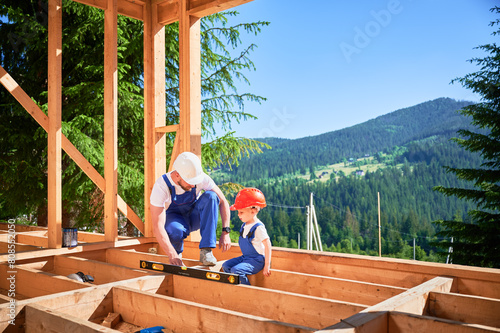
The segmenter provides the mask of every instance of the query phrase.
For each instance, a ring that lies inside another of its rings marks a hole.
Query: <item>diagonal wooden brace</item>
[[[45,114],[8,73],[0,65],[0,82],[38,123],[47,132],[49,119]],[[101,175],[66,137],[62,134],[62,148],[82,170],[98,187],[105,194],[105,180]],[[125,216],[128,220],[132,222],[137,229],[144,235],[144,223],[141,219],[118,194],[117,199],[117,204],[118,208]]]

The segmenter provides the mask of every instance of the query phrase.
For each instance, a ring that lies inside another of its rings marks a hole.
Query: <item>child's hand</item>
[[[263,272],[264,276],[269,277],[271,274],[270,267],[264,267]]]

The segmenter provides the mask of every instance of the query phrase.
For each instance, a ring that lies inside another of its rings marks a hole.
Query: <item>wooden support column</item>
[[[201,75],[200,52],[200,17],[190,16],[188,7],[190,2],[187,0],[180,0],[179,33],[179,77],[180,91],[179,95],[180,101],[180,130],[177,134],[179,137],[179,148],[178,152],[189,151],[197,155],[201,158]]]
[[[117,0],[107,0],[107,6],[104,17],[104,112],[104,175],[106,187],[104,211],[105,219],[105,241],[116,241],[118,236],[117,229],[118,216],[117,211],[117,170],[118,166],[117,151],[117,86],[118,82],[117,61]]]
[[[179,33],[179,90],[180,108],[179,115],[180,127],[177,133],[174,149],[174,153],[171,157],[171,166],[173,160],[181,153],[185,151],[189,151],[195,154],[201,159],[201,67],[200,44],[200,18],[189,15],[189,0],[180,0]],[[191,233],[186,240],[193,241],[201,241],[200,230]]]
[[[166,139],[164,133],[156,133],[155,127],[164,127],[166,122],[165,105],[165,31],[164,26],[159,24],[157,20],[157,4],[152,4],[151,1],[146,1],[144,8],[144,117],[144,180],[145,231],[144,233],[146,237],[153,237],[150,212],[150,194],[156,179],[166,172]]]
[[[62,0],[49,0],[48,43],[48,114],[49,118],[48,131],[48,240],[48,244],[50,248],[60,248],[62,245],[62,199],[61,166],[62,159],[61,140],[62,133],[61,126],[62,102],[62,93],[61,89],[62,85]]]

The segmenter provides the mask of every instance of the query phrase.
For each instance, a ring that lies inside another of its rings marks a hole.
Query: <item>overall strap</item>
[[[248,240],[252,240],[255,236],[254,234],[257,227],[258,227],[264,224],[261,223],[259,222],[252,226],[252,227],[248,233],[246,237]],[[244,223],[241,228],[240,231],[240,236],[243,237],[243,230],[245,223]]]
[[[162,174],[164,175],[162,176],[167,185],[167,186],[169,189],[171,197],[172,197],[173,193],[173,187],[166,174]]]

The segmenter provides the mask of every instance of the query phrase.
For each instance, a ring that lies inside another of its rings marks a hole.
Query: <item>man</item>
[[[223,229],[219,242],[219,246],[224,252],[232,246],[229,235],[230,215],[229,205],[221,190],[208,175],[203,172],[200,160],[196,155],[190,152],[183,152],[174,160],[173,171],[167,173],[158,178],[153,187],[150,199],[150,209],[154,234],[160,246],[167,254],[171,264],[182,266],[183,240],[193,231],[200,229],[201,237],[200,246],[200,261],[203,265],[214,266],[217,261],[212,252],[216,245],[216,230],[219,211],[221,216]]]

